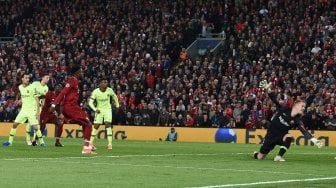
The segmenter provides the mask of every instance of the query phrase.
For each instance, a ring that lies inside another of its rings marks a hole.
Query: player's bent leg
[[[267,154],[264,154],[260,152],[255,151],[253,155],[254,159],[263,160],[265,158]]]
[[[57,132],[56,136],[55,145],[57,147],[64,147],[64,145],[60,142],[62,133],[63,131],[63,121],[62,119],[58,119],[55,121],[55,125],[57,128]]]
[[[266,135],[263,144],[260,148],[259,152],[255,152],[253,157],[256,159],[261,160],[265,158],[270,151],[274,149],[275,145],[274,141],[272,140],[270,136]]]
[[[31,132],[31,126],[28,122],[26,125],[26,142],[28,146],[31,146],[32,145],[31,136],[30,138]]]
[[[66,119],[71,119],[72,122],[79,124],[82,126],[84,141],[83,145],[82,154],[95,154],[97,153],[93,152],[90,146],[90,140],[92,129],[92,124],[89,119],[87,114],[78,106],[74,106],[70,105],[72,106],[63,106],[62,111],[63,109],[62,113]]]
[[[34,131],[33,139],[32,142],[32,146],[36,146],[38,145],[37,143],[39,139],[38,134],[37,136],[37,131],[36,131],[34,126],[32,126],[32,131]],[[45,131],[46,125],[45,123],[41,123],[41,125],[36,125],[36,128],[41,131],[41,134]],[[41,122],[43,122],[42,120]]]
[[[15,122],[13,125],[13,126],[10,131],[10,135],[8,140],[7,142],[3,142],[3,146],[7,147],[8,146],[12,146],[14,138],[16,134],[16,129],[18,126],[20,124]]]
[[[39,136],[38,138],[36,129],[40,130],[40,128],[41,128],[39,124],[37,125],[31,125],[32,131],[33,132],[34,132],[33,136],[32,145],[35,146],[37,145],[37,141],[39,140]],[[42,134],[42,131],[41,132]]]
[[[92,146],[93,146],[95,138],[96,138],[96,135],[98,131],[100,125],[96,123],[95,123],[93,128],[91,132],[90,143]]]
[[[82,152],[82,154],[97,154],[97,153],[93,151],[97,149],[96,148],[93,144],[91,144],[90,140],[92,129],[92,125],[82,125],[82,127],[84,134],[84,144]]]
[[[105,122],[105,126],[107,134],[108,144],[107,148],[108,150],[112,150],[112,137],[113,139],[112,133],[112,129],[111,122]]]
[[[274,161],[278,161],[283,162],[286,160],[283,157],[286,152],[289,148],[294,138],[293,137],[291,134],[286,134],[283,138],[282,143],[280,147],[280,149],[277,156],[274,159]]]
[[[36,137],[37,136],[40,143],[40,145],[43,149],[44,147],[45,149],[46,145],[44,141],[43,136],[41,132],[40,127],[38,125],[34,125],[34,129],[36,133]]]

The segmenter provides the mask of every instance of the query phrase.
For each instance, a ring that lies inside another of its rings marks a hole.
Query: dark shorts
[[[88,116],[86,112],[82,110],[79,106],[67,105],[63,105],[61,109],[62,109],[62,114],[64,115],[65,121],[65,122],[72,123],[76,123],[82,125],[91,125],[91,123]]]
[[[283,145],[283,137],[286,135],[280,135],[274,136],[267,134],[266,134],[263,144],[260,149],[260,153],[264,154],[268,154],[271,150],[273,150],[276,145]]]

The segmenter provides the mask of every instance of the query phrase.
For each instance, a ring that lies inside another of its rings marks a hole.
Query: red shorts
[[[69,105],[65,105],[61,107],[62,111],[63,116],[64,114],[65,122],[74,123],[76,123],[82,125],[91,125],[91,123],[88,116],[86,112],[82,110],[79,106]]]
[[[57,119],[56,115],[52,114],[44,115],[46,114],[41,114],[40,119],[40,123],[42,124],[51,123],[55,123]]]
[[[49,111],[45,111],[43,109],[40,115],[40,123],[42,124],[51,123],[55,123],[57,119],[57,117],[55,113],[50,113]]]

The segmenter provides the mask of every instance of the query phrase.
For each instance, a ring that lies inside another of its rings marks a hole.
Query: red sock
[[[84,138],[84,146],[89,146],[90,136],[91,138],[92,125],[87,125],[89,126],[82,126]]]
[[[62,134],[63,130],[63,124],[61,124],[57,126],[57,137],[59,137],[60,138]]]

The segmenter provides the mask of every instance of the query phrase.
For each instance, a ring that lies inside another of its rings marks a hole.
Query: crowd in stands
[[[87,109],[87,102],[91,91],[98,87],[99,78],[107,77],[119,100],[120,109],[113,109],[114,124],[133,125],[209,127],[266,128],[275,110],[275,106],[264,91],[258,87],[259,82],[265,79],[272,82],[279,101],[285,105],[292,105],[296,99],[306,99],[310,96],[316,96],[313,102],[308,108],[304,120],[307,128],[315,130],[321,129],[336,130],[336,95],[336,61],[336,11],[335,0],[300,0],[296,1],[280,0],[197,0],[118,0],[114,1],[94,0],[38,0],[34,1],[12,0],[0,2],[4,8],[0,12],[0,35],[5,36],[15,36],[15,42],[0,44],[0,92],[0,121],[12,122],[19,109],[18,85],[23,71],[30,71],[32,80],[38,80],[42,72],[50,72],[51,78],[50,87],[63,82],[67,76],[67,65],[71,63],[80,63],[85,71],[85,77],[81,82],[81,106]],[[201,32],[204,38],[207,32],[221,33],[225,40],[219,51],[212,53],[211,49],[204,55],[191,60],[185,50]]]

